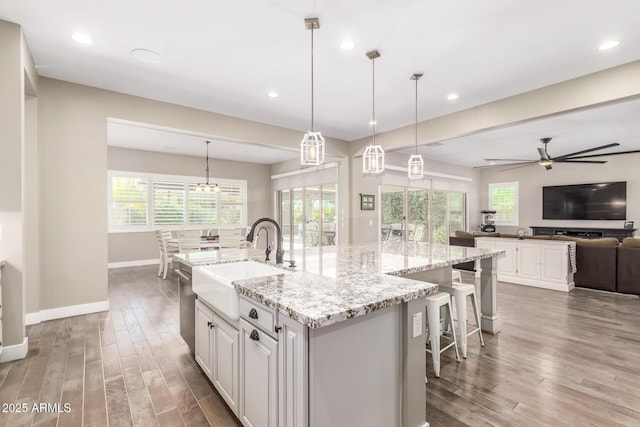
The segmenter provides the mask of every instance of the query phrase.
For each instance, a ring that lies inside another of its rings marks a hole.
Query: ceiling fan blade
[[[552,158],[553,160],[560,159],[561,159],[591,152],[612,147],[618,146],[621,144],[617,143],[612,143],[605,145],[596,147],[571,153],[556,157]]]
[[[639,153],[640,153],[640,150],[631,150],[629,151],[606,153],[596,154],[581,156],[562,156],[565,158],[576,159],[589,158],[607,156],[624,154]]]
[[[532,162],[517,164],[516,165],[516,166],[509,168],[500,170],[500,172],[503,172],[512,170],[524,167],[531,165],[537,164],[539,162],[537,161],[532,161]],[[504,165],[499,165],[502,166],[506,166]]]
[[[533,160],[525,159],[503,159],[505,158],[497,159],[486,159],[485,157],[484,161],[501,161],[520,162],[529,162]]]
[[[582,160],[566,159],[562,159],[560,160],[556,160],[556,162],[571,163],[587,163],[602,164],[607,163],[607,161],[587,160]]]
[[[489,165],[477,166],[473,168],[489,168],[493,167],[512,166],[528,165],[530,164],[537,163],[537,159],[536,161],[520,161],[513,163],[508,163]]]

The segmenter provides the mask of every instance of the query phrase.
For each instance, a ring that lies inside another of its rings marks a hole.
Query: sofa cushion
[[[590,239],[561,235],[554,235],[552,240],[570,241],[574,241],[579,246],[597,246],[618,247],[619,243],[618,239],[613,237]]]
[[[625,237],[622,242],[622,246],[626,248],[640,248],[640,238],[632,237]]]
[[[467,238],[472,239],[476,237],[499,237],[501,233],[493,232],[495,233],[483,232],[469,232],[461,230],[457,230],[454,232],[454,236],[460,238]]]

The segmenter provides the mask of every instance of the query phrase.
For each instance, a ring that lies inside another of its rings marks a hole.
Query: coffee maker
[[[495,232],[495,218],[496,210],[481,210],[481,217],[482,217],[480,226],[482,232]]]

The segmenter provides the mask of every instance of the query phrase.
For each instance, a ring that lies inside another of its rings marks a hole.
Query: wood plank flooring
[[[431,426],[640,426],[640,297],[580,289],[566,293],[498,283],[498,305],[503,324],[502,332],[494,336],[485,334],[486,347],[481,348],[476,337],[469,337],[469,358],[457,364],[451,350],[443,354],[440,379],[433,376],[431,357],[427,356],[426,414]],[[25,359],[0,365],[0,404],[14,404],[28,407],[26,412],[0,412],[0,426],[194,426],[237,427],[238,423],[193,360],[178,331],[177,279],[162,280],[156,277],[157,267],[150,266],[109,270],[110,311],[45,322],[28,327],[29,353]],[[462,273],[466,283],[474,282],[470,273]]]

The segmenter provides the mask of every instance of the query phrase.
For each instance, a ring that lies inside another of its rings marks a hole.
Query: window
[[[495,225],[519,226],[518,205],[518,182],[509,182],[507,183],[493,183],[489,184],[488,193],[488,205],[490,210],[496,210],[495,221]]]
[[[215,180],[220,187],[220,192],[204,192],[196,191],[196,185],[201,179],[194,177],[146,174],[131,172],[109,171],[109,205],[109,232],[128,231],[149,231],[159,228],[178,229],[187,226],[214,228],[221,225],[246,227],[246,213],[247,201],[246,180]]]

